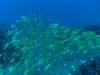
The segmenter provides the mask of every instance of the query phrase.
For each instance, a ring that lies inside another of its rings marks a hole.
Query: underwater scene
[[[0,75],[100,75],[100,23],[100,4],[99,6],[100,1],[98,0],[68,0],[16,0],[9,0],[11,1],[5,0],[0,0]]]

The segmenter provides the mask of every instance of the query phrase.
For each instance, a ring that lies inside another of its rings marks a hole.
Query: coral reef
[[[54,67],[53,65],[58,62],[61,61],[66,57],[66,60],[70,59],[73,55],[84,55],[90,52],[97,51],[100,49],[100,35],[97,34],[93,31],[87,31],[81,28],[73,29],[75,28],[71,27],[59,25],[59,23],[42,23],[40,20],[40,16],[36,16],[35,14],[30,14],[31,18],[28,16],[22,16],[21,19],[18,20],[17,19],[15,24],[11,24],[10,29],[7,30],[6,36],[7,40],[3,45],[4,52],[6,55],[4,54],[4,56],[7,61],[4,62],[10,61],[9,62],[4,69],[3,67],[2,73],[1,71],[0,74],[4,75],[8,74],[13,75],[17,73],[17,75],[50,75],[51,71]],[[55,72],[54,75],[57,75]],[[7,59],[8,58],[10,59]],[[66,67],[66,64],[65,65]]]

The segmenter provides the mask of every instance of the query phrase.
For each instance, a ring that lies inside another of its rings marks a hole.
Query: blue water
[[[38,14],[42,14],[42,18],[41,19],[42,21],[46,21],[49,18],[54,18],[55,21],[60,22],[60,24],[64,24],[71,25],[73,24],[73,21],[75,21],[75,25],[83,25],[92,24],[96,24],[100,23],[100,0],[0,0],[0,23],[4,22],[13,23],[18,19],[20,19],[21,16],[26,15],[31,12],[33,12],[37,14],[38,16]]]

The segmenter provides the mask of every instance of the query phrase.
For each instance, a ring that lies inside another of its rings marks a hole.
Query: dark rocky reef
[[[76,70],[71,72],[71,75],[100,75],[100,57],[96,57],[88,59],[83,63],[80,64],[82,65],[79,65],[79,66]]]
[[[83,26],[83,29],[86,31],[93,31],[97,34],[100,34],[100,25],[85,25],[87,26]]]
[[[7,34],[8,30],[7,26],[8,28],[8,23],[0,23],[0,64],[4,65],[3,66],[3,68],[7,66],[10,62],[11,59],[14,58],[15,58],[15,61],[19,61],[19,57],[22,55],[14,57],[13,54],[19,51],[19,50],[14,47],[13,44],[10,44],[5,50],[4,47],[5,44],[10,42],[11,40],[11,36],[13,35],[9,35],[9,37]],[[0,66],[0,68],[1,68],[1,67]]]

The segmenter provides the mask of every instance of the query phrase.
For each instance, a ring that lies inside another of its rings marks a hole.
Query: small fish
[[[14,44],[15,45],[21,42],[19,41],[21,40],[16,39],[12,39],[10,42],[10,44]]]
[[[13,34],[15,32],[12,30],[8,30],[7,35],[8,36]]]
[[[53,23],[55,24],[50,24],[49,28],[58,28],[56,27],[60,24],[58,23]]]
[[[0,56],[1,58],[2,54],[0,54]]]
[[[10,73],[14,71],[15,67],[14,66],[10,66],[8,69],[8,70]]]
[[[86,33],[90,36],[94,36],[95,34],[96,33],[92,31],[89,31]]]
[[[74,42],[69,42],[68,45],[72,47],[72,46],[76,46],[76,43]]]
[[[12,29],[16,28],[16,25],[12,24],[11,27]]]
[[[48,48],[51,49],[55,49],[55,46],[57,45],[53,44],[49,44]]]
[[[83,50],[83,54],[89,53],[88,52],[88,50]]]
[[[100,48],[100,44],[96,45],[97,48],[99,49]]]
[[[0,68],[4,67],[3,66],[3,64],[0,64]]]
[[[21,72],[23,70],[23,66],[19,68],[18,71]]]
[[[63,29],[63,33],[69,33],[71,30],[71,28],[67,27],[64,31]]]
[[[28,68],[29,64],[28,63],[24,65],[24,69]]]
[[[9,61],[12,62],[16,61],[15,60],[15,58],[13,58]]]
[[[10,44],[10,43],[6,43],[3,49],[4,51]]]
[[[86,34],[88,33],[84,31],[84,32],[81,33],[81,35],[84,39],[85,38],[90,35]]]
[[[29,68],[24,71],[24,75],[28,75],[28,71],[29,72],[33,70],[32,68]]]
[[[94,44],[94,40],[89,40],[88,39],[87,44]]]
[[[94,39],[100,38],[100,35],[96,35],[95,34]]]
[[[31,59],[32,58],[27,58],[24,63],[25,64],[27,64]]]
[[[97,50],[98,48],[97,44],[96,46],[91,46],[92,51],[93,50]],[[99,47],[100,47],[100,46],[99,45]]]
[[[0,75],[5,75],[6,69],[4,69],[4,70],[0,72]]]
[[[12,46],[16,46],[16,48],[20,45],[21,41],[22,40],[15,39],[10,42],[10,43],[14,45]]]
[[[38,65],[44,64],[43,63],[45,59],[43,58],[42,58],[38,61]]]
[[[80,45],[86,43],[86,41],[81,40],[77,40],[79,41],[76,41],[76,45]]]
[[[71,33],[71,35],[75,35],[80,34],[78,33],[82,30],[78,29],[75,29],[77,30],[73,30]]]
[[[76,37],[71,40],[73,41],[79,41],[81,38],[81,36],[76,36]]]
[[[47,66],[46,64],[45,71],[49,69],[51,65],[51,64],[50,62]]]
[[[80,45],[78,49],[81,50],[85,49],[86,47],[86,45],[84,44],[82,45]]]
[[[50,58],[53,54],[53,52],[49,52],[48,55]]]
[[[14,22],[19,23],[20,23],[20,20],[17,20]]]
[[[70,55],[74,55],[72,54],[76,51],[72,51],[71,50]]]
[[[100,38],[96,38],[95,40],[96,42],[100,42]]]
[[[69,49],[68,49],[64,51],[63,54],[63,55],[72,51]]]
[[[16,38],[21,32],[22,31],[19,31],[15,32],[15,33],[12,38],[12,40]]]

